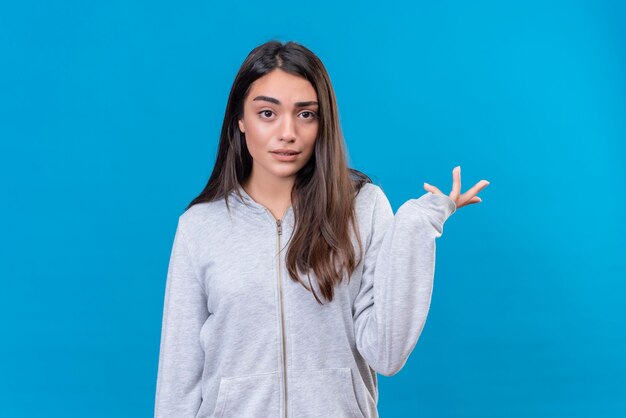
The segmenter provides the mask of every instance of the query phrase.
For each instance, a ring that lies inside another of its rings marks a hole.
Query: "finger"
[[[462,167],[458,166],[453,169],[453,181],[452,190],[450,196],[452,198],[455,200],[460,195],[461,185],[461,178],[460,180],[461,174],[461,168]]]
[[[483,189],[491,183],[485,180],[482,180],[477,183],[471,188],[462,195],[462,199],[470,199],[475,196]]]
[[[472,198],[469,201],[461,203],[457,205],[457,209],[461,207],[482,202],[482,200],[480,197],[476,196]]]
[[[424,183],[424,189],[432,193],[436,194],[437,193],[441,193],[442,195],[442,192],[436,187],[427,183]]]

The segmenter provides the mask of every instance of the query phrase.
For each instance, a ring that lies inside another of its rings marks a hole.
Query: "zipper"
[[[276,220],[277,231],[278,261],[278,276],[279,298],[280,313],[281,317],[280,321],[281,325],[281,336],[282,358],[283,382],[284,413],[284,417],[288,418],[288,414],[287,407],[288,403],[287,396],[287,383],[286,350],[285,333],[284,322],[285,324],[284,316],[282,286],[282,277],[281,273],[282,269],[280,253],[281,246],[282,224],[282,219],[276,219],[266,207],[266,210],[272,218]]]

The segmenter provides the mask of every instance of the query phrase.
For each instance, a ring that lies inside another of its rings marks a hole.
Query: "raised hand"
[[[452,190],[449,197],[455,201],[457,209],[467,205],[482,202],[482,199],[476,195],[491,182],[484,180],[482,180],[477,183],[466,192],[460,195],[461,185],[461,168],[459,165],[453,169],[453,183]],[[427,183],[424,183],[424,188],[425,190],[435,194],[443,194],[438,188]]]

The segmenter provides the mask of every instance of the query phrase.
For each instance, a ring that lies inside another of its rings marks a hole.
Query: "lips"
[[[296,152],[292,150],[287,150],[283,152],[279,150],[269,152],[273,154],[273,158],[283,163],[294,162],[298,160],[298,156],[299,152]]]
[[[286,149],[277,149],[279,150],[270,151],[270,152],[281,155],[295,155],[300,153],[297,151]]]

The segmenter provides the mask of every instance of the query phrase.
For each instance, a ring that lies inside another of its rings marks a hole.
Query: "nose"
[[[295,123],[291,116],[285,116],[280,126],[280,136],[281,140],[291,141],[295,140]]]

